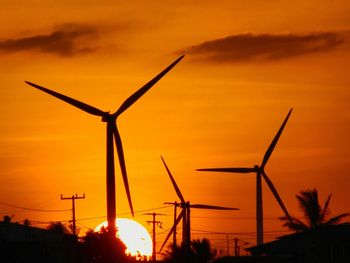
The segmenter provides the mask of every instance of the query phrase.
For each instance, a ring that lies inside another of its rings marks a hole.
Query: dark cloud
[[[92,44],[98,35],[97,27],[74,24],[65,24],[57,27],[50,33],[44,34],[40,34],[21,38],[0,40],[0,52],[6,53],[10,53],[22,51],[34,51],[44,53],[51,53],[65,57],[70,57],[79,54],[92,52],[98,48]]]
[[[253,61],[266,61],[289,58],[317,52],[323,52],[333,49],[343,43],[345,39],[342,35],[334,32],[325,32],[321,33],[314,33],[302,35],[292,34],[279,34],[281,35],[265,34],[258,35],[250,34],[232,35],[228,37],[209,41],[193,46],[181,51],[181,53],[185,52],[193,55],[196,60],[205,60],[215,62],[226,62],[231,63]]]

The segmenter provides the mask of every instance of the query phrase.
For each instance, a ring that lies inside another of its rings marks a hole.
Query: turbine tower
[[[265,171],[265,167],[279,139],[287,122],[292,111],[292,108],[287,115],[285,119],[273,140],[266,152],[263,158],[261,165],[255,165],[254,167],[242,168],[213,168],[197,169],[197,171],[223,172],[236,173],[256,173],[256,213],[257,241],[257,245],[263,244],[263,213],[262,190],[262,181],[261,177],[263,177],[273,194],[278,203],[288,219],[292,222],[291,216],[290,215],[271,180],[268,177]]]
[[[118,117],[132,105],[165,75],[169,71],[185,56],[181,56],[151,80],[139,89],[127,99],[124,102],[117,111],[112,114],[99,109],[77,100],[38,85],[27,81],[26,83],[63,101],[76,107],[92,115],[102,117],[102,122],[106,122],[107,126],[106,159],[107,157],[106,166],[106,176],[107,198],[107,211],[108,231],[114,234],[116,231],[116,225],[115,221],[116,217],[115,183],[114,147],[113,142],[114,139],[116,147],[120,168],[129,205],[132,214],[134,217],[134,214],[128,181],[124,155],[121,138],[116,123]]]
[[[180,203],[164,203],[167,204],[173,204],[180,207],[182,209],[179,215],[174,222],[174,224],[167,236],[160,250],[161,251],[165,245],[169,238],[174,232],[175,235],[176,227],[182,219],[183,226],[182,235],[182,245],[189,248],[191,240],[190,227],[190,209],[193,208],[201,209],[220,210],[240,210],[237,208],[231,208],[227,207],[215,206],[203,204],[190,204],[190,202],[185,200],[168,167],[162,156],[161,158],[163,163],[169,176],[174,188],[176,193],[180,200]]]

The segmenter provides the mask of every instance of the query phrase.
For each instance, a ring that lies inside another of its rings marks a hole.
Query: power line
[[[0,201],[0,204],[6,206],[15,208],[24,210],[40,212],[64,212],[71,211],[71,209],[52,209],[54,210],[46,209],[38,209],[23,207],[14,205]]]
[[[159,210],[171,207],[173,206],[167,205],[167,206],[157,207],[143,210],[139,210],[134,212],[136,214],[142,213],[150,211]],[[91,217],[76,219],[78,221],[92,220],[93,219],[106,218],[106,216],[94,216],[96,217]],[[126,212],[124,213],[118,213],[117,216],[128,215],[132,214],[130,213],[132,212]]]
[[[144,210],[135,211],[135,213],[141,213],[150,211],[163,209],[168,208],[173,206],[171,205],[167,205],[165,206],[153,208],[148,209]],[[123,213],[126,214],[131,214],[130,212],[128,213]],[[120,215],[122,215],[121,213]]]
[[[0,204],[6,206],[24,210],[38,212],[65,212],[72,211],[72,209],[40,209],[24,207],[15,205],[0,201]],[[135,214],[140,213],[142,213],[150,211],[159,210],[167,208],[172,207],[171,205],[166,205],[168,206],[164,206],[158,207],[142,210],[135,211]],[[89,220],[102,218],[106,218],[106,216],[96,216],[94,217],[82,218],[76,220],[79,221]],[[126,212],[124,213],[118,213],[117,216],[128,215],[132,214],[130,213],[132,212]],[[60,221],[70,221],[65,219],[66,220],[57,220]],[[46,222],[49,223],[50,223],[50,221]],[[40,222],[44,223],[43,221]]]
[[[192,229],[192,230],[200,232],[198,233],[215,234],[234,234],[232,235],[239,234],[254,234],[257,232],[225,232],[213,231],[197,229]],[[271,231],[266,231],[263,233],[279,233],[290,232],[287,230],[275,230]]]
[[[256,220],[256,217],[247,216],[243,217],[245,216],[239,217],[241,216],[233,217],[235,216],[230,217],[226,217],[212,216],[193,216],[193,218],[199,218],[210,219],[227,220]],[[277,217],[264,217],[264,220],[281,220]]]

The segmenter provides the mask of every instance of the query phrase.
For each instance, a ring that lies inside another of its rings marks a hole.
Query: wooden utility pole
[[[152,221],[147,221],[148,224],[152,223],[153,225],[153,232],[152,239],[153,237],[152,244],[153,242],[152,261],[156,262],[156,233],[155,226],[161,223],[161,221],[156,221],[156,216],[160,215],[164,215],[165,214],[149,213],[145,213],[145,215],[152,215]]]
[[[229,236],[227,233],[226,238],[227,252],[227,256],[229,256]]]
[[[237,236],[234,240],[234,248],[236,258],[238,255],[239,257],[239,248],[238,243],[238,239]]]
[[[77,194],[73,195],[70,197],[63,197],[62,193],[61,196],[61,200],[72,200],[72,217],[73,231],[73,235],[76,236],[76,227],[75,210],[75,199],[85,199],[85,193],[83,193],[83,196],[78,196]]]
[[[177,235],[176,227],[175,227],[173,235],[173,251],[175,251],[177,243],[176,240],[176,233]],[[177,203],[175,200],[174,205],[174,223],[176,222],[177,216]]]

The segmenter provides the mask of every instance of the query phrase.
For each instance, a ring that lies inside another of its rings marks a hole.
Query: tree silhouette
[[[25,219],[23,222],[24,226],[28,227],[32,224],[31,223],[29,219]]]
[[[101,232],[88,231],[83,239],[82,248],[84,256],[86,259],[85,261],[89,263],[102,263],[125,262],[129,262],[130,258],[125,255],[126,247],[122,241],[114,235],[112,235],[103,228]]]
[[[292,230],[297,232],[301,232],[322,227],[343,224],[349,224],[347,223],[340,223],[344,218],[350,215],[349,213],[344,213],[328,219],[330,212],[329,205],[332,195],[329,195],[323,207],[321,207],[318,197],[318,193],[316,189],[302,190],[299,195],[296,195],[297,201],[298,199],[299,206],[305,217],[306,223],[292,216],[292,222],[287,217],[283,217],[279,218],[285,223],[282,225]]]
[[[170,244],[166,252],[165,259],[166,262],[181,263],[179,262],[187,263],[194,262],[194,256],[193,251],[186,246],[181,246]]]
[[[210,242],[208,239],[205,238],[201,240],[198,239],[191,242],[190,250],[187,246],[175,246],[171,244],[166,252],[165,259],[166,261],[175,263],[179,262],[188,263],[204,263],[208,262],[214,258],[216,254],[216,250],[212,249]]]
[[[63,224],[61,224],[63,223],[59,221],[57,222],[50,222],[50,223],[47,228],[47,230],[53,231],[57,233],[64,234],[69,234],[70,232],[68,228]]]
[[[216,250],[212,249],[211,246],[210,242],[208,239],[204,238],[201,241],[200,239],[194,240],[192,242],[191,247],[196,259],[196,262],[204,262],[202,263],[208,262],[214,258],[216,254]]]

